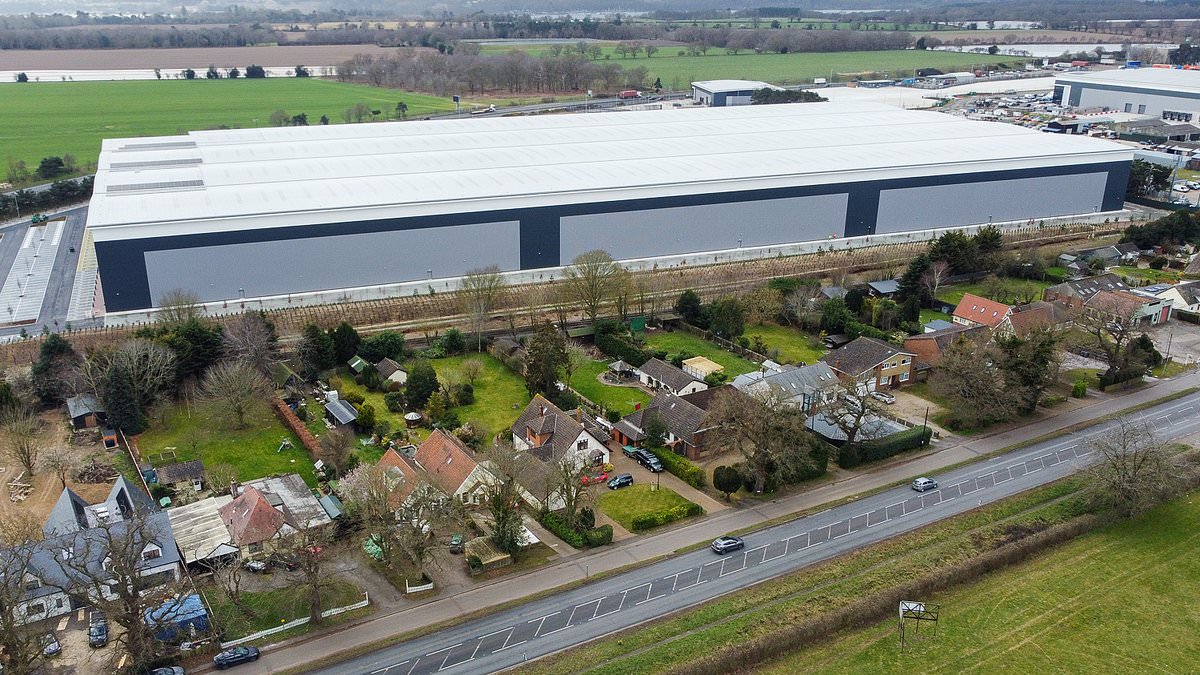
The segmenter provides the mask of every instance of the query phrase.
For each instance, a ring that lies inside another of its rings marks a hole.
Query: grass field
[[[725,375],[730,379],[738,375],[760,369],[758,365],[722,349],[716,345],[701,338],[681,331],[668,332],[662,331],[646,332],[645,341],[650,347],[667,351],[669,356],[684,352],[697,356],[703,356],[723,366]]]
[[[779,350],[779,358],[782,362],[812,364],[828,351],[820,346],[814,347],[809,344],[810,336],[795,328],[771,324],[759,324],[746,327],[744,335],[753,342],[755,336],[761,336],[768,348]]]
[[[298,592],[297,587],[287,587],[263,591],[242,593],[242,599],[253,612],[253,616],[247,614],[235,605],[216,587],[205,588],[205,594],[217,624],[225,631],[226,639],[232,639],[277,626],[281,623],[308,616],[308,598],[306,592]],[[362,600],[362,592],[354,584],[341,580],[333,582],[322,591],[322,607],[328,609],[349,605]]]
[[[979,582],[923,600],[941,605],[938,635],[919,639],[903,652],[898,649],[894,619],[847,635],[819,649],[803,650],[758,672],[778,674],[799,672],[892,673],[954,671],[1031,673],[1036,672],[1192,672],[1200,660],[1200,606],[1195,601],[1195,580],[1200,578],[1200,558],[1194,554],[1200,542],[1200,494],[1193,494],[1131,521],[1085,536],[1019,566],[984,578]]]
[[[496,434],[510,427],[520,414],[530,398],[525,388],[524,381],[491,355],[471,353],[463,355],[434,360],[433,365],[441,380],[448,372],[459,370],[464,360],[477,359],[484,365],[481,374],[474,384],[475,402],[471,405],[455,408],[461,420],[478,425],[488,434]],[[459,375],[460,382],[465,380]]]
[[[298,438],[281,424],[267,406],[246,418],[246,429],[236,429],[224,417],[212,414],[203,407],[172,404],[155,411],[151,418],[149,430],[137,437],[137,444],[143,460],[165,453],[174,453],[176,459],[153,462],[157,466],[175,461],[202,460],[208,468],[221,462],[236,467],[239,480],[244,481],[268,476],[274,473],[298,473],[311,487],[316,485],[310,457]],[[289,438],[293,449],[276,452],[283,438]]]
[[[610,517],[628,530],[632,530],[632,520],[639,515],[654,513],[675,507],[687,505],[689,501],[668,488],[659,486],[656,490],[652,484],[635,484],[625,488],[605,491],[598,500],[600,508]]]
[[[630,68],[640,66],[648,69],[648,82],[661,78],[664,87],[674,90],[687,89],[693,81],[719,79],[743,79],[762,80],[778,84],[795,84],[809,82],[818,77],[829,78],[832,74],[836,81],[846,81],[861,73],[887,73],[891,76],[910,75],[915,69],[929,67],[948,72],[968,69],[973,66],[1002,63],[1012,66],[1025,61],[1021,58],[948,52],[907,50],[818,53],[761,54],[749,53],[730,55],[719,49],[712,49],[705,56],[677,56],[683,46],[664,46],[652,57],[622,57],[615,54],[611,45],[605,45],[602,59]],[[483,48],[483,54],[497,54],[517,49],[533,54],[549,53],[549,45],[488,45]]]
[[[939,300],[956,305],[960,302],[965,293],[969,293],[1008,304],[1016,304],[1025,292],[1033,294],[1036,301],[1041,299],[1043,290],[1053,284],[1048,282],[1024,279],[1002,278],[993,283],[986,280],[974,283],[956,284],[940,290],[937,296]]]
[[[623,415],[633,412],[636,405],[646,403],[650,400],[650,396],[637,387],[620,387],[605,385],[596,378],[607,369],[607,361],[590,361],[582,368],[572,373],[571,386],[584,396],[609,410],[614,410]]]
[[[46,83],[4,86],[5,123],[0,129],[0,162],[23,159],[32,171],[43,156],[73,154],[80,163],[96,161],[102,139],[110,138],[178,134],[223,126],[237,128],[268,126],[271,113],[282,108],[290,115],[306,113],[310,124],[316,124],[323,113],[334,123],[342,123],[342,111],[360,102],[394,116],[398,100],[407,103],[409,118],[454,108],[450,99],[380,88],[314,79],[280,78],[255,80],[180,80]]]

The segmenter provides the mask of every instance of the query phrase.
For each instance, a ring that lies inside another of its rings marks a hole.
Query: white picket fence
[[[272,635],[309,623],[310,617],[305,617],[284,623],[278,626],[226,642],[222,642],[220,646],[224,649]],[[326,618],[367,606],[369,605],[369,595],[364,591],[364,599],[359,602],[349,605],[324,611],[321,614],[322,618]]]

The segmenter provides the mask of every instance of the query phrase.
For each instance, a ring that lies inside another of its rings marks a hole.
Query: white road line
[[[380,673],[385,673],[389,671],[394,668],[397,668],[408,663],[411,660],[405,660],[407,661],[400,662],[396,664],[372,671],[370,675],[376,675]]]
[[[552,613],[551,615],[547,615],[537,619],[538,625],[534,632],[533,637],[538,637],[538,633],[539,633],[546,618],[553,615]],[[554,613],[557,614],[558,612]]]
[[[481,641],[489,637],[502,633],[506,632],[510,632],[515,629],[515,626],[511,626],[506,628],[489,633],[481,636],[476,639],[482,640]],[[546,617],[542,617],[543,619]]]
[[[529,640],[522,640],[522,641],[515,643],[511,645],[507,645],[496,650],[492,653],[497,653],[520,645],[525,643]],[[558,631],[551,631],[551,633],[547,633],[546,635],[550,634]]]
[[[454,649],[465,644],[461,642],[452,646],[440,649],[429,653],[420,658],[426,658],[435,654]]]

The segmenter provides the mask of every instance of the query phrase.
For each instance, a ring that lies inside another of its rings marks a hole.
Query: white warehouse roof
[[[876,103],[828,102],[633,112],[199,131],[181,136],[104,140],[87,224],[97,241],[403,217],[846,182],[1131,160],[1131,148],[1089,137],[1045,134],[1012,125],[967,120],[935,112],[908,111]]]
[[[693,82],[691,86],[711,93],[722,92],[756,90],[765,88],[779,90],[783,88],[765,82],[746,80],[714,80]]]
[[[1118,69],[1090,72],[1065,73],[1056,76],[1056,83],[1068,83],[1110,85],[1180,93],[1200,94],[1200,71],[1169,68],[1136,68],[1132,69]]]

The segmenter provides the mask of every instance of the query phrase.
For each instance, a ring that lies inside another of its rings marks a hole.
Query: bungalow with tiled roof
[[[666,445],[676,452],[694,460],[713,449],[708,439],[707,410],[716,392],[732,390],[732,387],[723,387],[681,397],[665,392],[658,392],[651,401],[613,425],[613,439],[624,445],[640,446],[645,442],[647,424],[650,417],[655,415],[659,416],[667,430]]]
[[[1067,306],[1059,302],[1036,301],[1025,305],[1014,307],[1013,312],[996,329],[996,333],[1000,335],[1015,335],[1023,339],[1036,331],[1045,330],[1056,332],[1070,328],[1073,324],[1072,312]]]
[[[905,337],[904,350],[915,354],[914,372],[919,374],[928,371],[938,364],[943,353],[960,339],[967,339],[987,341],[988,337],[988,329],[984,326],[972,326],[956,325],[941,330]]]
[[[860,336],[845,346],[824,356],[819,359],[830,366],[842,379],[856,383],[856,387],[871,391],[885,387],[896,387],[911,382],[915,355],[910,351],[899,349],[888,343],[877,339]]]
[[[416,463],[424,472],[429,482],[440,491],[464,503],[481,504],[485,502],[487,487],[495,482],[495,477],[475,461],[472,451],[456,437],[436,428],[417,449],[414,459]]]
[[[965,293],[959,304],[954,309],[952,321],[956,324],[966,326],[984,326],[990,328],[997,328],[1012,311],[1012,307],[1002,303],[968,293]]]
[[[253,487],[240,487],[237,495],[227,504],[219,508],[218,512],[229,533],[230,543],[238,549],[241,557],[247,559],[276,549],[281,540],[298,530],[282,501],[274,505],[267,495]]]
[[[651,358],[635,371],[641,383],[646,387],[652,390],[662,389],[678,396],[684,395],[707,389],[707,385],[681,369],[676,367],[672,364],[657,358]]]

